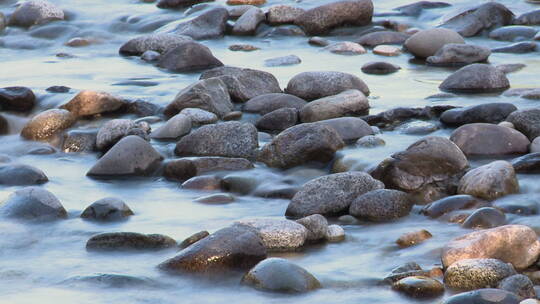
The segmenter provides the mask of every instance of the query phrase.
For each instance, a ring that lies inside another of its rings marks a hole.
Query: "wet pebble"
[[[506,218],[505,214],[497,209],[489,207],[484,207],[475,211],[462,223],[462,227],[466,228],[481,229],[492,228],[500,226],[506,224]]]
[[[26,87],[20,87],[8,87],[0,88],[0,109],[8,111],[18,111],[25,112],[30,111],[34,107],[36,103],[36,99],[35,95],[31,89]]]
[[[345,231],[341,226],[334,224],[328,226],[326,234],[326,240],[329,242],[333,243],[340,242],[344,241],[346,236]]]
[[[448,267],[444,275],[444,281],[446,285],[452,288],[460,290],[471,290],[488,287],[496,287],[500,281],[516,273],[512,265],[497,259],[464,259],[454,263]]]
[[[401,54],[401,50],[397,47],[389,45],[378,45],[373,49],[373,53],[378,55],[387,56],[398,56]]]
[[[440,296],[444,293],[444,285],[440,282],[434,279],[428,277],[418,276],[410,276],[412,277],[407,277],[395,282],[392,286],[393,289],[415,298],[428,298]]]
[[[249,44],[234,44],[227,47],[232,51],[240,51],[249,52],[253,51],[260,50],[260,48]]]
[[[67,217],[67,213],[61,203],[54,194],[42,188],[36,187],[26,187],[12,193],[0,207],[0,215],[4,217],[29,220],[33,220],[37,219],[42,220],[53,220]]]
[[[21,136],[30,140],[47,140],[72,126],[76,121],[76,117],[67,110],[59,109],[51,109],[40,113],[32,118],[24,127],[21,132]]]
[[[234,195],[223,193],[216,193],[218,194],[213,194],[205,196],[200,197],[194,200],[194,202],[196,202],[206,204],[226,204],[234,201],[235,199]]]
[[[449,297],[442,302],[442,304],[519,304],[520,300],[518,296],[513,293],[499,289],[494,289],[487,288],[483,289],[480,289],[473,291],[461,293],[453,296]]]
[[[158,234],[147,234],[149,235],[131,232],[112,232],[110,233],[104,233],[92,236],[86,243],[86,249],[92,251],[118,251],[141,250],[157,250],[169,248],[178,246],[175,240],[167,236]]]
[[[215,176],[211,175],[207,175],[205,176],[197,176],[193,177],[182,183],[182,188],[187,189],[201,190],[208,191],[221,190],[221,179]]]
[[[492,200],[509,194],[518,193],[519,191],[519,183],[512,165],[506,161],[496,161],[474,169],[466,173],[459,182],[458,193],[463,194],[467,194],[488,200]]]
[[[536,298],[537,294],[534,288],[534,283],[526,276],[521,274],[517,274],[508,277],[500,281],[497,288],[511,292],[525,299],[530,298]]]
[[[182,249],[184,249],[201,240],[210,235],[208,231],[200,231],[190,236],[180,243],[179,247]]]
[[[343,41],[345,42],[337,42],[329,45],[324,48],[324,50],[328,51],[335,54],[346,55],[358,55],[367,53],[367,51],[360,44],[348,41]]]
[[[11,164],[0,165],[0,185],[9,186],[26,186],[42,184],[48,182],[49,180],[43,171],[35,167],[29,165],[19,164],[13,164],[9,163]]]
[[[401,69],[400,67],[394,64],[389,63],[385,62],[369,62],[365,64],[364,64],[361,69],[363,73],[369,74],[384,75],[394,73]]]
[[[294,55],[289,55],[285,56],[267,59],[264,61],[264,65],[268,67],[285,66],[300,64],[302,61],[298,56]]]
[[[356,143],[356,145],[365,148],[371,148],[383,146],[387,143],[383,140],[383,139],[377,136],[373,135],[368,135],[361,137]]]
[[[378,189],[366,193],[359,196],[352,201],[348,213],[358,218],[370,221],[381,222],[391,221],[408,215],[412,208],[413,202],[407,193],[395,190],[383,189]]]
[[[422,229],[422,230],[410,232],[404,234],[399,237],[396,241],[397,245],[402,248],[404,248],[416,245],[423,242],[427,239],[432,238],[432,234],[428,231],[424,229]]]
[[[97,201],[93,203],[89,206],[81,213],[80,217],[85,219],[103,221],[112,221],[124,219],[134,214],[127,204],[122,200],[118,198],[114,197],[107,197]]]

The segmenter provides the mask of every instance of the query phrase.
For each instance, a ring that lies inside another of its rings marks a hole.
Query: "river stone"
[[[248,285],[260,290],[277,292],[292,293],[302,293],[321,288],[321,284],[314,276],[304,269],[299,266],[281,258],[269,258],[259,263],[242,277],[242,284]]]
[[[325,47],[324,50],[328,51],[335,54],[348,55],[358,55],[367,53],[366,49],[360,45],[360,44],[348,41],[343,41],[341,42],[337,42]]]
[[[450,140],[456,144],[466,155],[493,155],[522,154],[527,153],[529,148],[530,142],[525,135],[518,131],[513,129],[493,124],[481,123],[474,123],[461,126],[452,133]]]
[[[158,234],[147,234],[149,235],[131,232],[114,232],[110,233],[104,233],[92,236],[86,243],[86,250],[107,251],[145,250],[156,250],[169,248],[178,246],[175,240],[167,236]]]
[[[253,229],[245,226],[235,225],[235,226],[224,228],[206,237],[181,251],[178,255],[160,264],[159,268],[169,271],[180,273],[219,273],[225,270],[239,270],[248,269],[254,266],[259,262],[267,257],[267,251],[263,244],[262,240]]]
[[[97,150],[96,141],[97,135],[97,131],[75,130],[67,132],[64,136],[64,140],[62,146],[62,151],[67,153],[88,152],[92,152]]]
[[[264,65],[267,67],[286,66],[299,64],[302,62],[300,58],[298,56],[294,55],[286,55],[288,56],[284,56],[272,58],[264,60]]]
[[[0,115],[0,135],[4,135],[9,133],[9,124],[7,119],[2,115]]]
[[[266,0],[227,0],[227,5],[231,5],[248,6],[262,5],[266,3]]]
[[[297,124],[298,118],[298,110],[294,108],[281,108],[266,114],[257,120],[256,125],[257,128],[263,130],[278,131],[282,131],[288,128],[293,126]]]
[[[344,229],[340,226],[335,224],[328,226],[327,232],[325,237],[327,241],[332,243],[341,242],[345,240],[345,233]]]
[[[363,120],[359,118],[355,117],[340,117],[342,118],[337,118],[318,121],[317,124],[325,125],[332,128],[337,131],[341,138],[345,143],[351,142],[359,138],[370,135],[374,134],[373,129]]]
[[[152,34],[149,34],[137,37],[130,40],[121,46],[119,53],[123,55],[132,56],[139,56],[143,55],[146,51],[154,51],[160,54],[164,54],[173,49],[181,45],[185,42],[193,40],[190,37],[171,33],[156,33]]]
[[[233,100],[241,102],[244,102],[260,95],[272,93],[282,93],[281,89],[277,80],[273,75],[267,72],[258,70],[234,67],[230,66],[225,66],[216,68],[206,71],[201,75],[200,79],[205,79],[213,77],[219,77],[223,80],[227,87],[230,95]]]
[[[30,111],[34,107],[36,102],[36,98],[33,92],[30,88],[24,87],[5,87],[0,89],[0,110],[9,111],[16,111],[25,112]]]
[[[280,93],[270,93],[257,96],[247,101],[244,105],[243,110],[246,112],[258,113],[259,114],[264,115],[279,109],[286,108],[293,108],[299,110],[308,103],[306,101],[293,95]]]
[[[118,198],[114,197],[107,197],[94,202],[83,211],[80,216],[82,218],[101,221],[111,221],[123,219],[133,215],[134,213],[124,201]]]
[[[360,37],[356,42],[360,44],[369,47],[375,47],[381,45],[396,45],[394,44],[400,45],[404,43],[410,36],[406,34],[398,32],[388,31],[379,31],[375,32],[369,33]]]
[[[415,203],[427,203],[449,195],[455,194],[459,178],[463,175],[464,171],[468,166],[468,162],[466,157],[456,145],[446,138],[431,136],[419,140],[411,145],[404,151],[393,154],[392,157],[382,162],[378,166],[372,173],[375,178],[383,181],[387,188],[400,190],[410,193],[414,196]]]
[[[158,9],[159,8],[165,9],[174,8],[187,8],[200,3],[209,2],[214,1],[212,0],[159,0],[157,4]]]
[[[253,35],[261,22],[265,21],[266,17],[264,13],[260,8],[256,7],[252,7],[243,14],[235,23],[232,29],[232,34],[237,35]]]
[[[42,188],[33,186],[34,187],[26,187],[16,191],[11,194],[4,203],[0,205],[0,215],[7,218],[28,219],[28,220],[35,219],[51,220],[68,217],[66,211],[58,199],[50,192]]]
[[[393,289],[415,298],[428,298],[440,296],[444,293],[444,285],[437,280],[428,277],[422,276],[411,276],[402,279],[394,283],[392,286]]]
[[[193,72],[211,69],[216,67],[223,66],[223,63],[214,56],[209,48],[197,42],[192,41],[188,41],[182,43],[163,54],[157,64],[160,67],[168,70],[172,72],[184,73],[189,72]]]
[[[152,173],[158,166],[161,162],[163,158],[148,142],[138,136],[132,135],[123,138],[117,143],[104,155],[97,162],[87,173],[88,176],[99,177],[111,177],[131,175],[147,175]]]
[[[509,82],[504,73],[492,66],[485,64],[472,64],[464,67],[455,72],[444,80],[439,87],[442,91],[464,93],[480,93],[499,92],[508,89],[510,86]]]
[[[443,249],[441,259],[445,268],[457,261],[465,259],[484,258],[490,258],[499,259],[507,263],[511,263],[518,271],[526,268],[536,262],[540,253],[540,243],[537,238],[535,231],[526,226],[520,225],[506,225],[499,227],[473,232],[457,238],[447,243]]]
[[[63,20],[65,16],[63,10],[51,2],[39,0],[33,0],[31,1],[26,1],[19,5],[15,11],[11,15],[9,19],[8,25],[13,26],[29,27],[35,25],[39,25],[58,20]]]
[[[354,89],[361,91],[364,95],[368,96],[370,92],[366,84],[360,79],[354,75],[341,72],[327,71],[318,71],[314,72],[303,72],[293,77],[289,82],[285,91],[288,93],[309,101],[329,96],[336,95],[344,91]]]
[[[523,25],[540,25],[540,8],[536,10],[530,11],[523,14],[514,20],[514,24]]]
[[[510,163],[506,161],[496,161],[480,167],[479,167],[467,172],[460,181],[459,185],[458,192],[462,194],[467,194],[488,200],[493,200],[502,196],[519,192],[519,184],[514,169]]]
[[[515,25],[510,25],[512,26],[507,26],[498,28],[494,30],[489,33],[489,38],[497,40],[506,41],[529,40],[533,38],[536,34],[539,31],[532,27]]]
[[[143,139],[148,140],[148,135],[149,129],[148,124],[143,122],[137,123],[131,120],[127,119],[114,119],[109,121],[102,125],[97,134],[96,141],[96,147],[101,151],[105,151],[114,145],[120,140],[125,137],[131,135],[135,135]]]
[[[516,106],[510,103],[504,103],[498,102],[496,103],[489,103],[465,107],[463,108],[456,108],[445,111],[440,117],[440,121],[451,126],[458,126],[475,123],[484,123],[497,124],[503,121],[513,112],[517,110]]]
[[[422,230],[410,232],[401,235],[396,241],[396,243],[399,247],[404,248],[416,245],[423,242],[428,239],[432,238],[432,234],[428,231],[424,229],[422,229]]]
[[[201,157],[197,158],[171,160],[165,164],[163,174],[168,180],[184,181],[194,176],[204,174],[209,172],[224,171],[235,171],[246,170],[254,168],[253,163],[243,158],[210,157]]]
[[[26,139],[33,140],[46,140],[72,126],[76,122],[76,118],[73,114],[66,110],[60,109],[51,109],[40,113],[33,117],[24,127],[21,132],[21,136]]]
[[[205,238],[210,235],[208,231],[200,231],[190,236],[180,243],[179,247],[182,249],[184,249]]]
[[[497,288],[512,292],[517,295],[525,299],[530,298],[536,298],[537,294],[534,288],[534,283],[526,276],[521,274],[517,274],[508,277],[499,282]]]
[[[530,140],[534,140],[536,137],[540,136],[540,108],[531,108],[533,109],[519,110],[514,112],[509,115],[506,120],[514,125],[516,129],[526,135]]]
[[[394,73],[401,69],[400,67],[394,64],[385,62],[369,62],[365,64],[364,64],[361,69],[364,73],[368,74],[383,75]]]
[[[328,231],[328,223],[327,219],[323,216],[319,214],[314,214],[309,216],[296,220],[296,222],[304,226],[308,231],[307,240],[310,241],[315,241],[320,240],[326,238]]]
[[[179,24],[172,32],[177,35],[187,36],[197,40],[205,40],[218,38],[224,36],[226,27],[226,23],[229,17],[228,10],[222,7],[216,7],[188,21]]]
[[[286,210],[286,216],[299,217],[305,217],[313,214],[330,215],[334,215],[346,212],[351,204],[358,196],[373,190],[384,188],[384,185],[367,174],[363,172],[346,172],[327,175],[312,180],[303,185],[301,189],[295,195]]]
[[[538,45],[537,43],[533,42],[518,42],[516,43],[496,48],[491,49],[491,52],[496,53],[508,53],[521,54],[525,53],[536,52]]]
[[[373,13],[373,4],[371,0],[356,0],[354,1],[338,1],[313,8],[306,11],[295,19],[295,23],[301,27],[304,31],[310,35],[318,35],[326,33],[333,28],[347,24],[360,26],[369,24],[371,21]]]
[[[293,24],[298,17],[306,11],[302,8],[285,5],[274,5],[269,8],[266,14],[267,20],[270,25]]]
[[[518,173],[540,173],[540,152],[536,152],[538,153],[533,153],[525,155],[516,159],[512,160],[512,164],[517,174]]]
[[[495,2],[490,2],[483,4],[465,11],[445,21],[441,26],[445,28],[452,29],[458,32],[461,36],[466,37],[476,36],[486,30],[490,30],[502,26],[511,24],[514,18],[514,14],[506,7],[502,4]]]
[[[520,304],[520,298],[513,293],[504,290],[498,289],[491,289],[487,288],[485,289],[480,289],[473,291],[461,293],[450,297],[444,300],[442,304]]]
[[[373,135],[365,135],[358,139],[356,143],[357,146],[365,148],[371,148],[383,146],[387,143],[383,140],[383,139],[377,136]]]
[[[7,186],[15,186],[34,185],[41,184],[45,183],[49,181],[47,177],[44,172],[37,168],[32,166],[20,164],[7,164],[3,165],[0,165],[0,185]]]
[[[238,221],[234,224],[252,228],[256,231],[262,240],[262,243],[269,252],[281,252],[294,251],[302,247],[306,241],[308,236],[308,230],[302,225],[291,220],[283,219],[259,218],[255,219],[251,219]]]
[[[172,116],[187,108],[197,108],[211,112],[215,114],[219,117],[222,117],[232,111],[233,107],[226,84],[220,78],[210,78],[201,80],[185,88],[179,92],[171,103],[164,110],[165,115]]]
[[[423,10],[427,9],[431,9],[442,8],[451,6],[451,4],[443,2],[420,1],[401,6],[394,9],[398,11],[405,16],[413,16],[417,17],[421,14]]]
[[[466,228],[481,229],[492,228],[504,225],[506,224],[506,217],[504,213],[497,209],[489,207],[483,207],[475,211],[462,223],[462,227]]]
[[[373,50],[373,54],[375,54],[385,56],[399,56],[401,53],[401,49],[395,46],[387,45],[377,45]]]
[[[378,189],[360,195],[354,199],[350,205],[349,212],[353,216],[370,221],[381,222],[391,221],[408,215],[411,210],[414,203],[407,193],[398,190]]]
[[[421,58],[426,58],[435,55],[445,44],[464,44],[465,42],[463,38],[459,34],[452,30],[441,28],[434,28],[420,31],[408,38],[404,45],[414,56]]]
[[[337,131],[330,127],[317,123],[307,123],[294,126],[285,130],[272,139],[272,141],[264,146],[260,152],[258,159],[270,167],[285,168],[289,168],[303,164],[311,161],[322,162],[324,163],[329,161],[333,158],[336,151],[340,149],[345,145]]]
[[[358,90],[346,90],[336,95],[324,97],[310,102],[303,107],[299,112],[301,122],[312,122],[352,115],[357,115],[365,113],[369,108],[369,102],[363,93]]]
[[[211,205],[222,204],[226,204],[234,201],[235,197],[233,195],[226,193],[215,193],[217,194],[213,194],[200,197],[192,201],[199,203],[207,204]]]
[[[515,274],[515,271],[511,264],[508,264],[500,260],[488,258],[489,259],[465,259],[457,261],[448,267],[444,275],[444,281],[446,285],[452,288],[460,290],[471,290],[488,287],[496,287],[500,281],[509,276]]]
[[[255,126],[249,123],[244,123],[233,121],[210,125],[203,126],[187,135],[182,138],[177,144],[175,150],[175,155],[185,156],[189,155],[196,156],[219,156],[228,157],[253,158],[258,147],[257,130]]]
[[[182,183],[181,188],[188,189],[211,191],[221,190],[221,184],[222,180],[219,177],[211,175],[207,175],[203,176],[197,176],[193,177]]]
[[[433,202],[427,205],[422,209],[421,213],[432,218],[437,218],[445,214],[456,210],[465,209],[469,209],[473,208],[477,206],[481,203],[480,200],[470,195],[452,195]]]
[[[192,127],[191,121],[190,117],[183,114],[177,114],[168,120],[165,124],[153,131],[150,135],[151,138],[156,139],[174,139],[182,136],[189,133]]]
[[[482,46],[466,44],[461,44],[450,43],[443,46],[433,55],[428,57],[425,61],[429,64],[439,66],[464,66],[472,63],[485,62],[491,54],[490,49]]]
[[[217,115],[211,112],[207,111],[197,108],[185,108],[180,111],[180,115],[181,114],[188,116],[191,120],[192,124],[193,127],[202,125],[206,124],[210,124],[214,123],[218,121],[218,119]]]
[[[85,90],[80,92],[72,99],[67,103],[60,107],[67,110],[77,117],[88,116],[116,111],[117,110],[126,104],[126,102],[120,98],[105,92],[103,92]]]

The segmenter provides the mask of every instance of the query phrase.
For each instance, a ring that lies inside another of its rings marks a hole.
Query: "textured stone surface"
[[[302,122],[312,122],[329,119],[352,115],[357,115],[362,114],[369,109],[369,102],[363,93],[358,90],[347,90],[335,95],[321,98],[310,102],[303,107],[299,112],[300,118]]]
[[[456,144],[466,155],[495,155],[518,154],[528,153],[530,142],[525,135],[516,130],[509,128],[493,124],[479,123],[474,123],[461,126],[452,133],[450,140]]]
[[[454,263],[447,268],[444,277],[445,284],[450,287],[460,290],[471,290],[488,287],[496,287],[500,281],[509,276],[515,274],[515,271],[511,264],[504,263],[503,261],[496,259],[464,259]]]
[[[279,252],[294,251],[303,246],[308,236],[308,230],[302,225],[293,221],[284,219],[260,218],[252,219],[237,221],[236,225],[246,226],[254,229],[262,239],[262,243],[268,251],[275,252],[275,251]]]
[[[482,33],[483,31],[492,29],[498,27],[511,24],[514,18],[514,14],[502,4],[495,2],[488,2],[462,12],[444,22],[441,26],[447,28],[455,30],[464,37],[471,37]]]
[[[429,298],[436,297],[444,293],[444,285],[440,282],[434,279],[428,277],[422,276],[410,276],[402,279],[396,282],[392,286],[392,288],[409,296],[417,298]]]
[[[343,141],[347,143],[351,142],[361,137],[370,135],[374,133],[372,128],[363,120],[359,118],[355,117],[339,117],[341,118],[336,118],[318,121],[317,124],[325,125],[332,128],[337,131]]]
[[[148,51],[154,51],[160,54],[164,54],[182,44],[187,41],[193,40],[190,37],[171,33],[156,33],[154,34],[149,34],[137,37],[130,40],[121,46],[119,53],[123,55],[134,56],[139,56],[143,54]]]
[[[516,129],[526,135],[530,139],[528,140],[533,140],[540,135],[540,108],[531,108],[533,109],[519,110],[514,112],[509,115],[506,120],[507,121],[513,124]]]
[[[158,139],[174,139],[182,136],[190,132],[192,125],[190,117],[180,113],[181,114],[177,114],[168,120],[165,124],[158,128],[153,131],[150,135],[151,138]]]
[[[519,192],[519,184],[512,164],[506,161],[496,161],[471,170],[464,175],[460,181],[458,191],[461,194],[468,194],[480,198],[489,200],[493,200],[502,196]]]
[[[68,217],[66,211],[58,199],[50,192],[44,189],[37,187],[26,187],[12,193],[2,205],[0,205],[0,215],[4,217],[11,218],[31,220],[36,219],[50,220]]]
[[[30,140],[46,140],[72,126],[76,121],[76,117],[67,110],[57,109],[51,109],[40,113],[32,118],[24,127],[21,132],[21,136]]]
[[[444,300],[441,304],[520,304],[520,298],[516,295],[507,291],[498,289],[493,289],[487,288],[468,292],[461,293],[450,297]]]
[[[490,49],[482,46],[467,44],[459,44],[449,43],[451,44],[446,44],[439,49],[434,55],[427,57],[426,62],[429,64],[440,66],[458,66],[481,62],[485,62],[491,54]]]
[[[126,104],[122,99],[105,92],[90,91],[86,90],[80,92],[66,104],[61,107],[67,110],[76,116],[87,116],[111,112],[115,111]]]
[[[134,121],[127,119],[114,119],[109,121],[102,125],[98,132],[96,136],[96,147],[101,151],[105,151],[107,150],[123,138],[130,135],[136,135],[145,140],[149,139],[148,136],[149,126],[145,123],[135,123]]]
[[[486,123],[497,124],[503,121],[513,112],[517,110],[516,106],[510,103],[489,103],[470,106],[462,108],[457,108],[448,110],[443,113],[440,118],[441,122],[453,126],[459,126],[474,123]]]
[[[252,7],[243,14],[235,23],[232,29],[232,34],[237,35],[253,35],[257,29],[258,25],[266,19],[264,12],[260,8],[256,7]]]
[[[307,240],[310,241],[315,241],[326,238],[328,231],[328,222],[325,217],[319,214],[315,214],[297,220],[297,222],[305,227],[308,231]]]
[[[111,233],[104,233],[93,236],[86,242],[86,250],[118,251],[133,250],[158,250],[178,246],[175,240],[167,236],[158,234],[148,234],[148,235],[130,232],[113,232]]]
[[[408,194],[402,191],[385,189],[377,189],[360,195],[352,201],[349,210],[349,214],[365,220],[379,222],[389,221],[408,215],[411,210],[414,203]]]
[[[204,45],[193,41],[187,41],[176,46],[165,53],[161,56],[157,64],[160,67],[172,72],[176,72],[181,73],[201,71],[221,66],[223,66],[223,63],[213,55],[210,49]]]
[[[19,6],[17,8],[10,17],[8,24],[12,26],[16,26],[29,27],[35,25],[39,25],[44,24],[51,21],[59,20],[63,20],[65,16],[63,10],[51,2],[39,0],[33,0],[31,1],[25,1]]]
[[[270,93],[266,94],[260,95],[249,100],[244,104],[243,110],[247,112],[260,113],[258,114],[264,115],[273,111],[283,108],[293,108],[299,110],[308,103],[306,101],[293,95],[280,93]]]
[[[13,111],[20,111],[24,112],[29,111],[33,108],[36,102],[36,98],[35,95],[31,89],[24,87],[5,87],[0,89],[0,109],[4,110]]]
[[[341,72],[327,71],[317,71],[313,72],[303,72],[293,77],[289,82],[286,89],[286,93],[291,94],[306,100],[313,100],[329,96],[335,95],[347,90],[354,89],[361,91],[364,95],[368,96],[370,92],[366,84],[360,79],[354,75]]]
[[[183,35],[191,37],[194,39],[199,40],[213,39],[221,37],[225,34],[226,25],[229,15],[228,10],[222,7],[217,7],[206,12],[188,21],[179,24],[172,32],[173,33],[179,35]]]

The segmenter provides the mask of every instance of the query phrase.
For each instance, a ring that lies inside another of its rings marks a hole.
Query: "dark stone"
[[[267,256],[267,252],[260,237],[253,229],[243,226],[236,225],[230,227],[224,228],[206,237],[181,251],[177,256],[164,262],[159,265],[160,269],[172,272],[181,273],[213,273],[231,270],[242,270],[251,268]]]
[[[4,135],[9,133],[9,124],[7,120],[4,116],[0,115],[0,135]]]
[[[463,209],[470,209],[478,206],[483,203],[478,199],[470,195],[454,195],[452,196],[446,197],[433,202],[425,206],[421,211],[423,214],[432,218],[436,218],[453,211]]]
[[[190,236],[180,243],[179,247],[182,249],[184,249],[205,238],[210,235],[208,232],[209,231],[200,231]]]
[[[336,95],[344,91],[351,89],[355,89],[361,91],[364,95],[368,96],[370,92],[368,87],[361,79],[354,75],[342,72],[326,71],[317,71],[313,72],[304,72],[296,75],[289,81],[285,92],[309,101],[329,96]]]
[[[167,179],[170,180],[183,182],[197,175],[197,168],[191,160],[187,159],[177,159],[179,160],[168,161],[164,166],[163,176]]]
[[[7,111],[17,111],[26,112],[31,110],[34,106],[36,102],[36,98],[34,94],[31,89],[24,87],[5,87],[0,89],[0,109]]]
[[[370,221],[379,222],[389,221],[403,217],[409,214],[414,204],[410,197],[407,193],[401,191],[385,189],[379,189],[368,192],[357,197],[351,204],[348,213],[356,217]]]
[[[99,200],[93,203],[89,206],[82,212],[81,217],[82,218],[101,221],[111,221],[124,219],[134,214],[132,210],[129,208],[125,202],[118,198],[112,197],[108,197]]]
[[[391,31],[378,31],[376,32],[369,33],[360,37],[356,42],[362,45],[369,47],[375,47],[379,45],[400,45],[404,43],[410,36],[404,33]]]
[[[474,123],[486,123],[497,124],[503,121],[513,112],[517,110],[516,106],[510,103],[488,103],[468,107],[451,109],[444,112],[440,118],[441,122],[451,126],[459,126]]]
[[[472,291],[458,294],[450,297],[444,300],[442,304],[520,304],[520,298],[513,293],[504,290],[498,289],[480,289],[478,290]]]
[[[257,113],[263,115],[267,114],[276,110],[284,108],[293,108],[299,110],[308,103],[300,98],[293,95],[280,93],[271,93],[257,96],[247,101],[242,109],[246,112],[250,112]]]
[[[530,11],[523,14],[514,20],[514,23],[520,25],[540,25],[540,8],[536,10]]]
[[[160,67],[168,70],[172,72],[176,72],[180,73],[201,71],[221,66],[224,64],[214,56],[209,48],[199,43],[192,41],[184,42],[174,48],[163,54],[157,64]]]
[[[485,207],[479,209],[475,211],[463,222],[462,227],[467,228],[471,228],[476,229],[478,228],[482,229],[491,228],[497,227],[506,224],[506,218],[505,214],[498,210],[494,208],[489,207]]]
[[[196,176],[182,183],[182,188],[187,189],[203,190],[208,191],[221,190],[221,179],[215,176],[209,175],[204,176]]]
[[[525,299],[534,299],[538,296],[535,290],[533,282],[526,276],[521,274],[517,274],[508,277],[504,279],[498,284],[498,288],[504,290],[511,292]]]
[[[500,92],[509,88],[510,84],[504,73],[492,66],[485,64],[471,64],[460,69],[444,80],[439,87],[442,91],[464,93],[481,93]]]
[[[223,36],[225,32],[227,19],[229,18],[228,10],[222,7],[218,7],[210,10],[198,16],[193,19],[179,24],[172,32],[178,35],[185,35],[197,40],[202,40],[218,38]]]
[[[540,173],[540,152],[536,152],[538,153],[533,153],[522,156],[512,160],[512,164],[517,174],[518,173],[527,173],[531,174]]]
[[[473,63],[485,62],[491,54],[491,49],[481,46],[466,44],[459,44],[451,43],[445,45],[437,51],[434,55],[427,58],[426,62],[431,65],[440,66],[462,66]]]
[[[67,93],[72,89],[66,86],[51,86],[46,89],[47,92],[56,93]]]
[[[526,26],[510,25],[512,26],[507,26],[495,29],[488,35],[492,39],[504,41],[530,40],[535,36],[538,31],[535,28]]]
[[[157,4],[157,8],[168,9],[187,8],[197,4],[214,1],[215,0],[159,0]]]
[[[509,45],[492,49],[491,52],[496,53],[510,53],[521,54],[525,53],[536,52],[538,44],[534,42],[520,42]]]
[[[122,55],[131,56],[139,56],[143,55],[146,51],[154,51],[160,54],[164,54],[188,41],[192,41],[190,37],[169,33],[160,33],[156,34],[150,34],[137,37],[130,40],[121,46],[118,52]]]
[[[540,108],[533,108],[531,109],[523,110],[519,110],[512,113],[507,117],[506,121],[510,122],[514,125],[515,129],[523,133],[532,141],[536,138],[540,136]]]
[[[451,6],[451,4],[444,2],[421,1],[418,1],[413,3],[401,6],[394,9],[398,11],[402,14],[406,16],[418,16],[426,9],[432,9],[443,8]]]
[[[369,62],[365,64],[364,64],[361,69],[363,73],[369,74],[384,75],[394,73],[401,69],[400,67],[394,64],[389,63],[385,62]]]
[[[15,186],[34,185],[41,184],[45,183],[49,181],[47,177],[44,172],[39,169],[32,166],[19,164],[8,164],[4,165],[0,165],[0,185],[9,186]]]
[[[148,235],[130,232],[114,232],[110,233],[104,233],[93,236],[86,242],[86,250],[105,251],[116,251],[139,250],[157,250],[175,247],[177,244],[175,240],[167,236],[158,234],[148,234]]]
[[[39,25],[58,20],[63,20],[65,16],[63,10],[54,4],[47,1],[25,1],[17,7],[17,8],[10,16],[8,25],[13,26],[29,27],[35,25]]]

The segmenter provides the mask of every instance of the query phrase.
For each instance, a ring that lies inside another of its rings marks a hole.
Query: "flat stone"
[[[104,233],[93,236],[86,242],[86,249],[93,251],[116,251],[139,250],[157,250],[169,248],[177,246],[176,241],[168,236],[156,234],[148,234],[148,235],[130,232],[114,232],[112,233]]]
[[[313,100],[329,96],[335,95],[347,90],[354,89],[361,91],[364,95],[369,96],[369,89],[363,81],[354,75],[341,72],[327,71],[317,71],[315,72],[304,72],[295,76],[289,81],[286,89],[286,93],[291,94],[306,100]]]
[[[51,109],[40,113],[33,117],[24,127],[21,132],[21,136],[26,139],[33,140],[46,140],[72,126],[76,121],[76,117],[67,110],[59,109]]]
[[[199,43],[192,41],[188,41],[182,43],[163,54],[156,65],[160,67],[172,72],[183,73],[201,71],[211,69],[216,67],[223,66],[222,62],[214,56],[209,48]]]
[[[351,202],[349,210],[349,214],[368,221],[381,222],[391,221],[408,215],[410,212],[414,203],[407,193],[398,190],[378,189],[360,195]]]
[[[304,123],[309,122],[313,122],[346,116],[364,114],[369,108],[369,102],[363,93],[358,90],[346,90],[336,95],[324,97],[310,102],[307,104],[299,111],[300,119]]]

